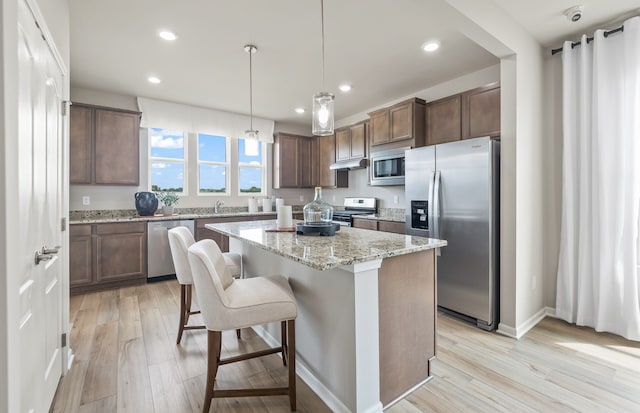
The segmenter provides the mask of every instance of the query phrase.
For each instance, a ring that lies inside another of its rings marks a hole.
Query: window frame
[[[196,176],[197,174],[196,192],[197,196],[211,197],[212,196],[224,196],[226,197],[231,196],[230,183],[230,172],[231,168],[230,161],[231,156],[230,149],[230,140],[227,136],[216,135],[200,132],[195,132],[196,150]],[[206,165],[221,166],[225,166],[225,192],[200,192],[200,165]],[[225,152],[226,150],[225,162],[209,161],[201,161],[199,156],[200,152],[199,135],[202,135],[221,137],[225,139]]]
[[[267,196],[267,149],[267,142],[263,141],[259,141],[262,150],[261,157],[260,166],[251,165],[248,163],[240,163],[240,140],[244,140],[243,136],[237,139],[237,160],[236,164],[237,182],[236,192],[239,197],[263,196]],[[240,168],[253,168],[262,170],[262,175],[261,192],[241,192],[240,183]]]
[[[156,162],[170,163],[177,164],[182,164],[183,168],[183,183],[181,192],[176,192],[176,194],[183,197],[189,195],[188,186],[188,140],[189,132],[181,131],[174,131],[170,129],[158,127],[147,128],[148,154],[148,190],[154,192],[153,187],[153,164]],[[151,139],[152,133],[152,129],[169,130],[176,132],[182,132],[183,148],[183,158],[174,158],[156,157],[152,156],[152,144]]]

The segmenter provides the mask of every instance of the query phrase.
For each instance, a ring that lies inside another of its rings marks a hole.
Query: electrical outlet
[[[393,199],[393,203],[396,204],[398,204],[399,203],[399,199],[398,195],[394,195]]]
[[[86,206],[86,205],[90,205],[90,196],[83,196],[82,199],[82,204]]]
[[[304,195],[300,195],[299,200],[302,202],[304,202]]]
[[[335,205],[336,200],[336,196],[334,194],[332,197],[332,201]]]

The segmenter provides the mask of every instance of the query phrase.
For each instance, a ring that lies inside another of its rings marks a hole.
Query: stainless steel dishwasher
[[[180,226],[186,227],[194,234],[194,220],[164,220],[162,221],[149,221],[147,231],[148,241],[147,239],[148,257],[148,278],[160,277],[175,274],[175,270],[169,244],[168,235],[168,231],[173,228]]]

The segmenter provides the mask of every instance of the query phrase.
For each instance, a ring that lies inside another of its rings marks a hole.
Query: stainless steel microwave
[[[372,152],[370,156],[370,165],[369,169],[370,179],[370,185],[374,186],[391,185],[404,185],[405,181],[405,150],[411,148],[407,147],[392,150],[376,152]]]

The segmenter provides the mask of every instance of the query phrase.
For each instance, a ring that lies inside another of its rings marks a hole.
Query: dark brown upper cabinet
[[[315,186],[318,181],[318,145],[317,138],[313,138],[285,133],[280,132],[275,134],[274,138],[273,153],[273,187],[277,189],[284,188],[310,188]]]
[[[348,172],[344,170],[331,170],[330,167],[336,160],[336,134],[332,135],[316,137],[318,144],[318,181],[317,185],[326,188],[341,188],[348,187]]]
[[[500,136],[500,87],[498,82],[427,103],[427,139],[428,145],[432,145],[465,139],[487,136],[494,138]]]
[[[404,146],[415,147],[424,146],[426,141],[424,128],[425,120],[425,101],[418,98],[414,98],[386,108],[369,113],[369,128],[370,146],[374,146],[385,145],[385,147],[395,147]],[[377,151],[383,148],[376,148]]]
[[[466,139],[486,136],[495,137],[499,137],[501,129],[500,124],[500,87],[498,82],[462,93],[462,139]]]
[[[336,130],[335,134],[336,138],[336,162],[354,159],[366,158],[367,136],[367,132],[368,122],[362,122],[357,124],[346,127]]]
[[[139,160],[140,152],[139,143],[140,139],[139,132],[140,112],[130,111],[75,103],[71,106],[70,115],[70,184],[127,185],[139,185]]]
[[[426,108],[427,116],[427,139],[428,145],[432,145],[437,144],[460,140],[462,135],[462,118],[461,95],[455,95],[428,103]]]

